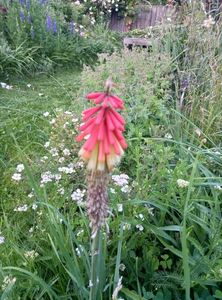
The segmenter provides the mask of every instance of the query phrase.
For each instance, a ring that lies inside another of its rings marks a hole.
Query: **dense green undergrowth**
[[[100,246],[101,252],[99,270],[104,281],[98,283],[99,294],[98,299],[205,300],[221,299],[222,258],[221,253],[222,242],[221,203],[222,188],[221,171],[222,160],[221,143],[221,61],[220,30],[217,24],[214,28],[206,28],[201,25],[204,17],[199,12],[184,26],[162,28],[158,34],[151,35],[152,49],[116,52],[111,55],[101,54],[96,68],[84,67],[81,73],[64,72],[53,76],[41,76],[31,80],[26,79],[11,81],[12,89],[0,89],[0,165],[2,171],[0,175],[0,248],[1,252],[0,273],[0,299],[89,299],[89,287],[91,251],[90,234],[85,204],[86,190],[84,165],[78,159],[79,145],[75,140],[81,119],[81,110],[91,105],[84,97],[88,92],[103,90],[104,81],[110,76],[116,84],[114,92],[125,100],[124,116],[127,124],[125,134],[129,146],[119,167],[115,169],[110,179],[109,191],[110,205],[107,227],[103,229]]]

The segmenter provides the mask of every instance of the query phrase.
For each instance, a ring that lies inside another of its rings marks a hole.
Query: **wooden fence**
[[[121,32],[126,32],[130,30],[137,29],[141,29],[160,24],[167,20],[174,19],[176,15],[176,10],[174,7],[168,6],[158,5],[154,5],[156,6],[148,6],[141,8],[140,9],[138,15],[134,18],[136,19],[124,18],[125,17],[120,18],[117,14],[113,14],[111,18],[110,25],[110,29]]]

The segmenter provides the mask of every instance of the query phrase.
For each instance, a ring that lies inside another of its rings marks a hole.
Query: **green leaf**
[[[138,295],[135,291],[131,291],[126,288],[122,288],[121,291],[123,293],[128,297],[133,300],[146,300],[146,299]]]

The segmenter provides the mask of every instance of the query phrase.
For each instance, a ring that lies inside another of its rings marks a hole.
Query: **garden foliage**
[[[15,299],[18,295],[23,299],[89,299],[90,258],[90,233],[85,204],[86,195],[85,170],[78,158],[79,145],[75,141],[81,117],[80,112],[91,105],[84,97],[89,92],[102,90],[104,82],[110,75],[116,84],[115,91],[125,102],[124,116],[127,126],[124,134],[129,145],[120,166],[116,168],[110,179],[109,191],[110,205],[108,224],[100,241],[100,259],[97,267],[103,280],[98,283],[98,299],[121,299],[171,300],[180,299],[208,300],[221,299],[222,250],[222,235],[221,208],[222,192],[221,169],[222,162],[221,141],[221,47],[219,24],[212,24],[206,27],[205,16],[198,5],[198,9],[188,11],[181,26],[168,25],[143,32],[152,42],[152,49],[115,52],[111,55],[99,54],[99,64],[93,69],[85,65],[79,78],[67,85],[67,77],[50,78],[45,85],[45,91],[36,95],[37,86],[27,93],[27,110],[10,106],[10,101],[7,108],[4,100],[2,107],[7,111],[2,122],[1,164],[4,171],[1,183],[1,198],[0,240],[1,254],[0,281],[2,298]],[[68,109],[54,106],[43,110],[52,98],[61,107],[61,99],[67,102]],[[25,100],[18,87],[11,98]],[[30,115],[30,105],[34,106],[30,124],[23,121]],[[5,90],[4,99],[10,100],[9,93],[14,92]],[[57,87],[50,88],[54,79]],[[69,80],[74,80],[71,73]]]

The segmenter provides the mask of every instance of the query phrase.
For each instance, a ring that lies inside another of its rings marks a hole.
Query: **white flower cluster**
[[[26,204],[23,205],[18,207],[14,209],[14,211],[21,212],[26,212],[28,209],[28,205]]]
[[[67,174],[71,174],[75,173],[74,166],[71,162],[67,167],[63,166],[65,167],[59,167],[58,170],[59,172]]]
[[[113,180],[115,185],[121,187],[121,191],[124,193],[129,193],[131,190],[131,188],[128,183],[129,179],[129,176],[126,174],[121,174],[119,175],[112,175],[112,180]]]
[[[40,186],[43,187],[45,183],[52,182],[53,180],[58,181],[62,178],[61,174],[53,174],[49,171],[47,171],[43,173],[42,172],[41,177]]]
[[[10,90],[14,87],[12,86],[11,86],[3,82],[0,82],[0,86],[5,89]]]
[[[37,252],[33,250],[29,250],[31,251],[26,251],[24,254],[25,258],[33,260],[37,257],[39,256],[38,252]]]
[[[22,178],[22,174],[21,174],[24,169],[24,165],[22,164],[18,164],[16,168],[16,172],[12,175],[12,179],[17,182],[19,182]]]
[[[183,180],[184,179],[179,179],[178,178],[177,183],[180,188],[184,188],[188,186],[189,185],[189,181]]]
[[[82,202],[86,192],[86,190],[84,189],[82,190],[78,189],[74,191],[71,195],[72,200],[77,202],[77,204],[82,204]]]
[[[8,275],[4,277],[3,282],[1,287],[3,291],[4,290],[10,285],[14,285],[16,281],[16,277],[12,277],[11,275]]]

